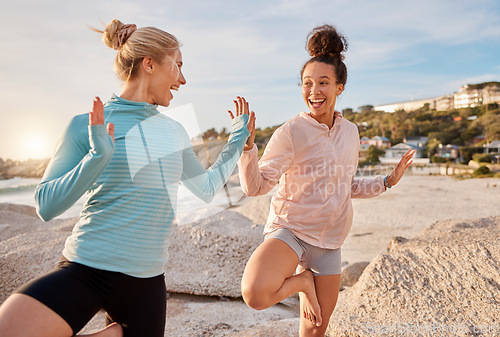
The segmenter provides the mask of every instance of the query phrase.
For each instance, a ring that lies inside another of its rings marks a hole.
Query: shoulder
[[[347,130],[347,131],[354,132],[357,134],[359,133],[357,125],[350,121],[342,117],[341,123],[341,127]]]
[[[75,140],[82,139],[88,142],[88,136],[89,114],[87,113],[84,114],[76,115],[70,121],[65,131],[65,138],[70,138]]]

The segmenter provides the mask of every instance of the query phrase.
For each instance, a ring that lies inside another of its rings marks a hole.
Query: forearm
[[[203,168],[195,156],[188,150],[185,156],[184,162],[183,183],[197,196],[204,201],[209,202],[213,199],[216,194],[224,185],[235,170],[237,163],[249,134],[247,127],[248,115],[243,115],[233,119],[233,131],[230,136],[227,143],[222,150],[214,164],[207,170]]]
[[[54,178],[50,168],[58,165],[50,165],[45,177],[35,190],[35,202],[38,215],[46,222],[61,214],[72,206],[94,183],[108,164],[112,157],[114,150],[114,145],[108,134],[104,125],[95,126],[89,127],[90,143],[91,147],[89,151],[75,166],[69,160],[67,170],[64,174]],[[55,157],[51,160],[58,161],[64,161],[67,154],[63,151],[58,157]]]
[[[258,149],[255,144],[250,150],[244,151],[239,161],[239,174],[241,187],[244,193],[249,196],[254,196],[263,195],[269,193],[276,184],[277,183],[266,179],[263,177],[258,164]]]
[[[385,191],[384,180],[383,176],[377,176],[373,178],[363,178],[353,179],[351,186],[351,198],[370,198],[375,197],[379,195]]]

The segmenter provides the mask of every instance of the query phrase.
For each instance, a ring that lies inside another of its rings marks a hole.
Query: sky
[[[189,130],[230,129],[230,120],[226,111],[233,108],[232,101],[236,95],[244,96],[257,115],[256,126],[262,128],[281,124],[307,108],[302,99],[299,72],[308,56],[304,47],[307,34],[313,27],[326,23],[332,24],[347,37],[349,45],[345,60],[348,70],[348,78],[344,93],[338,98],[336,109],[357,108],[364,105],[380,105],[453,93],[464,84],[500,80],[500,2],[496,0],[428,0],[412,1],[390,0],[372,1],[348,0],[311,1],[303,0],[205,1],[153,0],[146,2],[122,0],[101,1],[17,0],[0,3],[0,35],[2,43],[0,58],[0,158],[19,160],[49,158],[62,132],[73,116],[88,112],[96,95],[107,101],[113,93],[120,95],[122,87],[113,70],[115,51],[105,46],[100,35],[90,30],[88,26],[101,28],[115,18],[125,23],[157,27],[175,35],[182,43],[183,71],[188,83],[176,92],[169,108],[160,111],[177,117]]]

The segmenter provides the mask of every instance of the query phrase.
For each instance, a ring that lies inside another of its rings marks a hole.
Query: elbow
[[[36,212],[40,219],[46,222],[50,221],[58,215],[51,209],[50,208],[47,203],[42,201],[44,199],[40,197],[41,191],[38,186],[35,192],[35,200]]]
[[[43,208],[41,208],[37,206],[36,209],[36,213],[38,214],[39,218],[45,222],[47,222],[53,219],[57,215],[55,215]]]

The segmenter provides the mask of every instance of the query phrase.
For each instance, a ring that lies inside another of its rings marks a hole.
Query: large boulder
[[[65,239],[70,235],[72,227],[76,223],[76,219],[55,220],[45,223],[36,216],[35,209],[29,206],[10,204],[0,204],[0,303],[4,301],[15,289],[28,281],[53,269],[56,265],[61,255]]]
[[[263,240],[263,226],[253,223],[247,218],[236,212],[225,210],[215,215],[192,223],[179,226],[174,226],[172,235],[170,239],[169,259],[165,267],[165,275],[168,292],[184,293],[200,295],[231,297],[241,297],[240,284],[245,265],[252,253]]]
[[[365,270],[356,284],[340,294],[337,306],[329,324],[327,336],[345,336],[398,335],[409,334],[423,336],[438,336],[475,335],[494,336],[500,334],[500,216],[471,220],[449,220],[439,221],[425,229],[417,237],[407,240],[399,238],[390,246],[390,253],[377,256]]]

